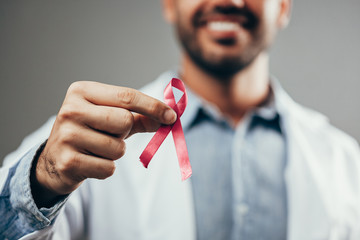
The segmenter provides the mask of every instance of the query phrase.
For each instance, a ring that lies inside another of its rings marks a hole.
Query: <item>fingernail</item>
[[[176,119],[177,116],[176,115],[175,111],[171,109],[170,109],[166,110],[166,111],[164,115],[164,118],[167,123],[173,123]]]

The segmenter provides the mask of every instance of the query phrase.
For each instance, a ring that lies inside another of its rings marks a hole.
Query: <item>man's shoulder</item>
[[[356,155],[360,159],[359,143],[352,137],[332,124],[327,116],[315,110],[305,106],[293,100],[284,90],[276,78],[271,82],[275,93],[275,104],[284,124],[286,132],[290,133],[289,137],[296,138],[297,144],[309,145],[309,148],[319,152],[329,152],[329,149],[339,151],[351,152],[351,153]]]
[[[292,117],[290,122],[288,125],[295,128],[297,133],[302,135],[307,142],[312,146],[317,148],[318,151],[324,150],[325,151],[329,151],[340,152],[346,155],[356,156],[360,159],[360,155],[359,144],[355,138],[346,133],[342,130],[332,124],[330,120],[326,116],[319,112],[307,107],[301,105],[297,103],[296,109],[292,109],[291,111],[295,112]]]

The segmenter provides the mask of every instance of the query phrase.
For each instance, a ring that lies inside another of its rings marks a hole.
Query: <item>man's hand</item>
[[[155,131],[163,124],[172,124],[176,119],[176,113],[164,103],[133,89],[114,86],[93,82],[76,82],[70,86],[62,106],[58,114],[51,133],[45,146],[37,161],[37,165],[33,167],[31,185],[35,201],[39,207],[48,205],[59,196],[71,193],[87,178],[105,179],[113,174],[115,169],[114,160],[121,158],[125,152],[125,146],[124,139],[137,132],[144,132]]]

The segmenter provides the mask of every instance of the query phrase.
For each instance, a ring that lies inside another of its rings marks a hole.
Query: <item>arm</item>
[[[37,144],[24,154],[20,158],[13,166],[7,168],[6,166],[2,168],[2,172],[7,172],[7,176],[0,194],[0,214],[2,217],[2,221],[0,221],[0,239],[18,239],[28,233],[33,232],[39,229],[45,228],[51,225],[58,214],[59,209],[65,202],[65,201],[57,203],[51,208],[46,209],[46,208],[39,209],[33,201],[31,191],[29,179],[30,179],[30,167],[33,161],[34,156],[36,155],[37,150],[42,148]]]
[[[13,206],[18,205],[18,201],[24,201],[25,196],[21,193],[25,191],[28,186],[28,192],[30,191],[29,184],[27,186],[22,184],[28,180],[29,172],[25,165],[30,165],[39,146],[48,138],[50,131],[55,119],[53,116],[40,128],[25,138],[17,150],[6,156],[4,160],[3,165],[0,169],[0,214],[1,218],[0,225],[0,239],[17,239],[26,232],[30,232],[31,230],[28,225],[22,223],[23,216],[22,212],[17,210]],[[18,194],[22,198],[15,198],[16,202],[12,202],[10,197]],[[17,181],[12,181],[15,177]]]

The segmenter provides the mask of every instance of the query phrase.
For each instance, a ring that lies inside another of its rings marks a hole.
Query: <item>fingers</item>
[[[125,109],[105,106],[101,106],[89,104],[87,106],[87,114],[83,117],[82,121],[84,125],[99,131],[101,131],[124,138],[128,135],[132,128],[134,123],[134,118],[133,114],[129,111]]]
[[[136,133],[147,132],[153,132],[158,130],[158,129],[161,125],[159,122],[155,121],[152,119],[147,117],[140,114],[136,114],[135,112],[134,117],[134,123],[132,128],[127,137],[129,137]]]
[[[88,105],[88,109],[87,110],[88,114],[84,116],[82,121],[85,126],[120,137],[121,138],[126,138],[136,133],[143,132],[151,132],[155,131],[159,128],[161,124],[157,121],[153,119],[143,115],[137,113],[133,113],[125,109],[112,107],[92,105]]]
[[[83,154],[79,154],[78,157],[78,161],[82,163],[79,166],[76,170],[78,171],[78,175],[83,175],[84,179],[89,178],[91,178],[104,179],[109,177],[112,176],[115,171],[116,167],[115,166],[115,162],[107,160],[102,159],[95,156],[87,155]]]
[[[161,123],[166,124],[172,124],[176,119],[176,114],[169,106],[162,102],[158,100],[140,92],[134,89],[103,84],[95,82],[76,82],[71,85],[68,91],[73,94],[79,94],[83,96],[86,100],[96,105],[110,106],[115,107],[127,109],[127,110],[145,115]]]
[[[114,174],[115,168],[115,162],[97,157],[98,156],[89,155],[77,152],[70,152],[66,155],[69,156],[59,164],[57,171],[62,175],[61,179],[64,185],[59,190],[66,193],[73,191],[72,186],[78,184],[87,178],[91,178],[104,179]]]
[[[111,160],[116,160],[122,157],[125,153],[125,143],[123,139],[118,137],[111,136],[101,132],[94,131],[91,129],[84,128],[71,135],[71,138],[65,139],[65,143],[69,145],[74,147],[79,152],[90,155],[94,155],[101,158]]]

